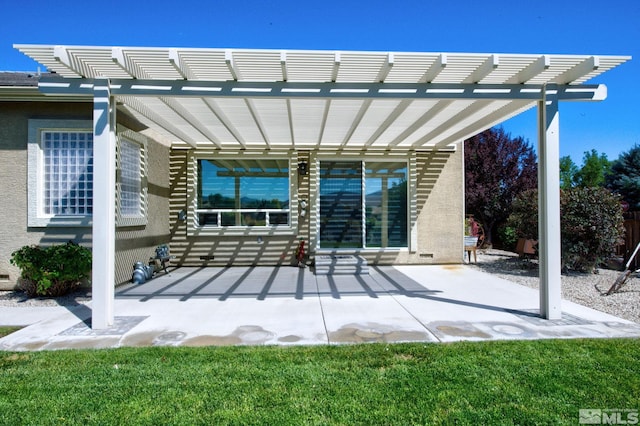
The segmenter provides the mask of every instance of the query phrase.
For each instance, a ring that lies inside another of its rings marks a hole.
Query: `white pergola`
[[[540,315],[547,319],[561,318],[559,168],[559,101],[598,101],[606,99],[606,86],[583,83],[630,59],[623,56],[493,54],[215,49],[15,45],[15,47],[60,76],[40,79],[39,87],[41,93],[94,100],[94,140],[93,295],[93,328],[105,328],[113,324],[115,213],[115,136],[116,108],[127,111],[170,143],[173,148],[200,148],[214,150],[315,150],[355,152],[448,149],[474,135],[531,108],[538,108],[539,203],[540,209]]]

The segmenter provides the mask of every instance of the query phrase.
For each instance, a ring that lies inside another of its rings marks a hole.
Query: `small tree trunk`
[[[491,248],[493,245],[492,240],[493,230],[495,223],[494,221],[490,221],[485,224],[484,227],[485,237],[483,246]]]

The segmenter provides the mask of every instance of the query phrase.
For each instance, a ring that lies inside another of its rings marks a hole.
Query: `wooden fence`
[[[628,212],[624,214],[625,239],[624,244],[619,246],[617,254],[624,258],[625,265],[637,245],[640,241],[640,212],[636,211],[634,212]],[[630,267],[632,270],[640,269],[640,256],[636,256]]]

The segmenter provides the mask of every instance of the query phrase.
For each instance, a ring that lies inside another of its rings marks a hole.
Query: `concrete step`
[[[368,275],[369,271],[366,259],[361,256],[351,255],[319,255],[315,257],[315,274],[318,275],[341,274],[345,275],[352,274],[363,274]]]

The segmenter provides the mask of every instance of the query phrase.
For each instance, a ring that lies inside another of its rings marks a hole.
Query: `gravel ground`
[[[88,288],[84,289],[84,288],[67,295],[55,298],[28,298],[24,292],[20,291],[0,291],[0,307],[44,307],[67,306],[75,306],[87,303],[91,301],[91,294]]]
[[[618,271],[605,269],[600,269],[594,274],[573,273],[562,276],[562,295],[564,299],[635,322],[640,324],[640,280],[635,273],[631,274],[628,280],[620,291],[609,296],[603,295],[622,273]],[[469,266],[518,284],[537,289],[539,284],[537,261],[520,260],[516,254],[497,250],[483,250],[478,252],[478,262]],[[0,306],[74,306],[89,302],[91,298],[90,289],[82,289],[77,292],[66,296],[52,299],[40,298],[29,299],[22,292],[8,291],[0,291]]]
[[[593,273],[571,273],[562,275],[562,297],[567,300],[638,323],[640,323],[640,279],[635,272],[631,274],[620,291],[608,296],[604,295],[622,273],[616,270],[600,269]],[[537,289],[539,284],[538,266],[537,261],[521,260],[517,254],[496,250],[478,251],[478,264],[471,264],[472,267],[524,286]]]

